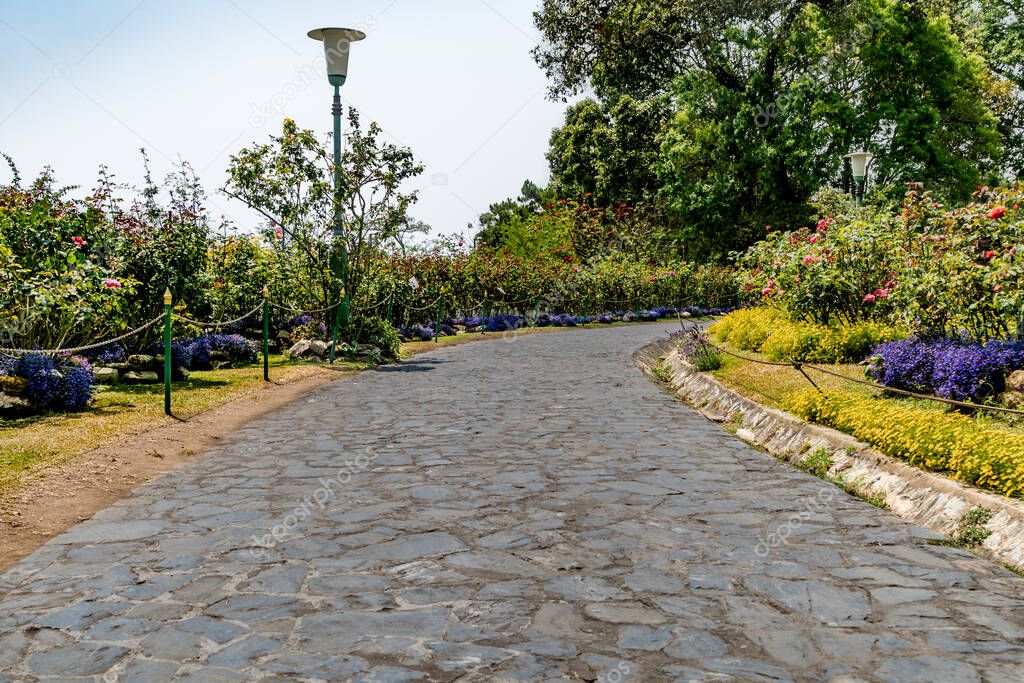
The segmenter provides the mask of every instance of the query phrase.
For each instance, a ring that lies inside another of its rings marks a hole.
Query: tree
[[[661,184],[660,193],[680,223],[679,236],[688,256],[723,256],[730,250],[744,247],[768,224],[798,224],[811,220],[810,197],[823,185],[849,187],[850,176],[841,158],[853,147],[865,146],[879,153],[878,178],[898,189],[905,180],[922,180],[960,198],[997,168],[1001,152],[998,121],[991,110],[985,63],[958,41],[947,14],[933,3],[916,0],[614,0],[596,4],[577,0],[546,0],[535,18],[546,40],[534,55],[552,80],[551,95],[564,97],[591,86],[602,105],[584,103],[573,110],[577,125],[553,140],[553,170],[572,178],[607,178],[609,164],[623,153],[586,156],[589,149],[610,148],[607,119],[600,115],[628,97],[644,97],[644,104],[670,96],[671,116],[661,135],[658,154],[642,153],[623,166],[629,178],[619,186]],[[660,181],[652,184],[646,176],[654,162]],[[562,163],[564,148],[573,164]]]
[[[1000,132],[1006,142],[1002,170],[1007,176],[1020,178],[1024,171],[1024,12],[1018,0],[951,0],[950,16],[955,19],[955,27],[962,39],[984,58],[990,70],[989,86],[991,94],[990,105],[1000,119]]]
[[[534,58],[551,79],[550,95],[563,98],[591,86],[601,98],[626,92],[643,99],[669,91],[676,75],[703,71],[729,90],[743,92],[752,80],[770,97],[780,55],[802,12],[812,7],[827,15],[840,15],[853,0],[603,0],[544,0],[540,11],[534,13],[535,23],[545,40],[534,52]]]
[[[637,204],[654,194],[660,186],[656,171],[661,135],[669,117],[668,98],[655,96],[643,102],[626,94],[609,103],[586,99],[570,107],[567,112],[565,126],[554,131],[551,137],[548,158],[552,174],[552,187],[558,196],[577,199],[590,194],[598,205],[610,205],[618,202]]]
[[[511,226],[520,224],[528,219],[541,213],[547,205],[555,201],[555,194],[549,188],[541,188],[531,181],[526,179],[517,198],[511,198],[490,205],[489,211],[479,217],[480,230],[474,240],[480,246],[498,248],[507,244]]]
[[[333,236],[335,199],[332,162],[326,145],[319,141],[313,131],[301,129],[290,119],[285,119],[281,136],[271,136],[270,141],[242,150],[231,158],[224,193],[262,214],[270,224],[268,231],[273,237],[280,230],[279,248],[287,258],[300,260],[305,276],[295,283],[296,288],[306,288],[306,295],[325,307],[332,305],[331,295],[338,283],[334,282],[330,266],[330,256],[335,245]],[[381,141],[382,131],[376,123],[371,123],[364,133],[357,110],[349,108],[347,146],[341,157],[342,175],[340,202],[345,228],[344,240],[349,254],[349,294],[357,306],[363,280],[373,258],[389,245],[399,245],[410,231],[424,231],[425,225],[412,220],[408,213],[419,193],[402,191],[403,183],[421,174],[425,168],[415,160],[410,149]]]

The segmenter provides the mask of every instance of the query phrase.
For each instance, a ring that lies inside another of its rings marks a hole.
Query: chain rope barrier
[[[167,313],[162,313],[158,317],[135,329],[113,338],[103,341],[83,346],[58,349],[32,349],[0,348],[0,354],[15,356],[32,353],[46,355],[53,355],[72,354],[97,349],[132,337],[146,331],[165,319]]]
[[[177,321],[200,327],[217,329],[237,324],[249,318],[255,314],[262,311],[263,303],[248,313],[234,320],[229,321],[212,323],[206,322],[196,321],[178,314],[172,314],[172,317]]]
[[[320,309],[300,310],[292,307],[279,304],[269,301],[269,305],[274,308],[292,313],[297,315],[323,313],[328,312],[339,306],[342,302],[340,301],[325,308]]]

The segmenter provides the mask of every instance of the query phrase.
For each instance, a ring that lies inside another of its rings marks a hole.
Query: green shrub
[[[351,334],[343,335],[343,339],[350,342],[354,340],[360,344],[371,344],[380,348],[383,356],[392,359],[397,358],[400,351],[401,341],[397,332],[390,323],[379,317],[369,316],[352,321]]]
[[[829,326],[791,321],[782,311],[763,307],[737,311],[726,316],[708,330],[722,341],[728,341],[740,350],[760,352],[773,361],[797,360],[802,362],[828,364],[860,362],[866,358],[877,344],[906,336],[902,330],[874,322],[861,322],[853,324]]]

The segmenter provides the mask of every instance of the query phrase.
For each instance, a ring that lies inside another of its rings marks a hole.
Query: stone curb
[[[840,475],[872,494],[883,496],[888,510],[901,517],[945,536],[953,536],[964,513],[979,505],[995,513],[985,526],[993,533],[975,551],[1001,563],[1024,568],[1024,503],[974,488],[943,476],[919,469],[873,449],[867,444],[834,429],[808,423],[784,412],[761,405],[727,388],[712,377],[697,371],[680,356],[673,342],[666,340],[647,346],[634,354],[634,361],[647,375],[654,377],[653,369],[661,364],[670,371],[670,391],[716,423],[729,422],[738,426],[736,435],[745,441],[764,449],[774,456],[795,465],[808,453],[823,447],[832,457],[834,465],[829,474]]]

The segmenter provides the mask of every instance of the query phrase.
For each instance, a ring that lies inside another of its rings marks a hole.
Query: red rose
[[[1006,214],[1007,210],[1005,206],[998,206],[993,209],[989,212],[988,217],[993,220],[997,220],[1001,218]]]

